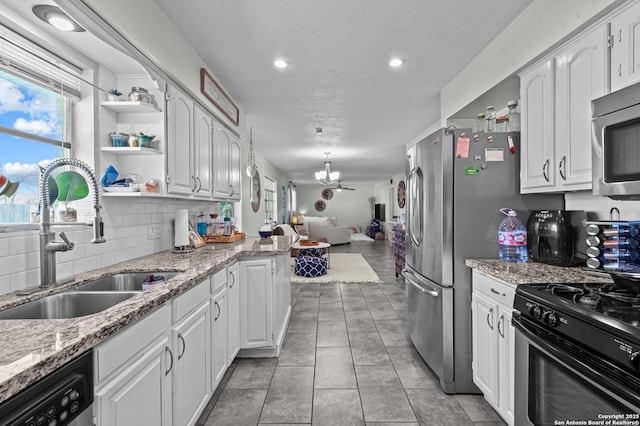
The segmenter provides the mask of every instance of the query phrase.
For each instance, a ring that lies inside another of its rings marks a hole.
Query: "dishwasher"
[[[0,406],[0,426],[90,426],[94,424],[93,417],[93,350],[90,350],[4,402]]]

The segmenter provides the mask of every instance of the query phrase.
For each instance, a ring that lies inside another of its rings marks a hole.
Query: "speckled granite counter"
[[[192,287],[208,276],[218,271],[242,257],[287,254],[293,244],[290,236],[274,236],[268,244],[258,238],[248,238],[238,243],[207,245],[187,254],[174,254],[170,250],[139,258],[79,275],[71,282],[51,290],[39,292],[28,296],[18,296],[13,293],[0,296],[0,310],[55,293],[71,289],[80,284],[102,277],[122,272],[145,271],[152,272],[177,271],[181,273],[150,291],[146,291],[97,314],[76,318],[52,320],[0,320],[0,403],[106,339],[127,325],[135,321],[169,300]]]
[[[469,267],[507,282],[516,285],[520,284],[539,283],[575,283],[584,282],[605,283],[612,282],[611,278],[607,276],[596,276],[587,274],[578,267],[562,267],[533,262],[519,263],[509,262],[505,262],[498,259],[467,259],[465,264]]]

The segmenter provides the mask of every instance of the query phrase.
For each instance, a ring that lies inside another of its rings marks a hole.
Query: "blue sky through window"
[[[66,141],[66,98],[55,92],[30,83],[0,70],[0,126],[59,141]],[[4,190],[4,180],[19,184],[17,191],[10,197],[0,195],[0,207],[8,205],[26,205],[38,202],[37,185],[38,181],[39,165],[44,165],[53,159],[66,156],[66,150],[53,144],[32,140],[27,137],[19,137],[0,131],[0,177],[0,193]],[[9,214],[9,208],[0,209],[0,223],[9,223],[15,221],[14,213]],[[29,221],[25,216],[24,221]]]

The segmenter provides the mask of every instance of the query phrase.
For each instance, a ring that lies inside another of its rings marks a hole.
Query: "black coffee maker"
[[[585,211],[547,210],[533,210],[527,221],[527,245],[529,259],[538,262],[562,266],[572,266],[584,263],[586,257],[583,250],[579,247],[580,243],[585,238],[580,239],[580,235],[584,229],[583,223],[586,219]]]

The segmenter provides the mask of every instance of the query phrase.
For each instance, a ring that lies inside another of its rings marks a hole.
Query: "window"
[[[265,212],[265,223],[277,221],[277,193],[276,195],[277,186],[276,181],[265,175],[264,180],[264,190],[265,202],[264,206]]]
[[[33,205],[38,206],[38,182],[40,167],[57,158],[69,156],[70,146],[68,134],[71,101],[57,90],[46,88],[6,72],[0,70],[0,224],[29,223],[29,208]]]

